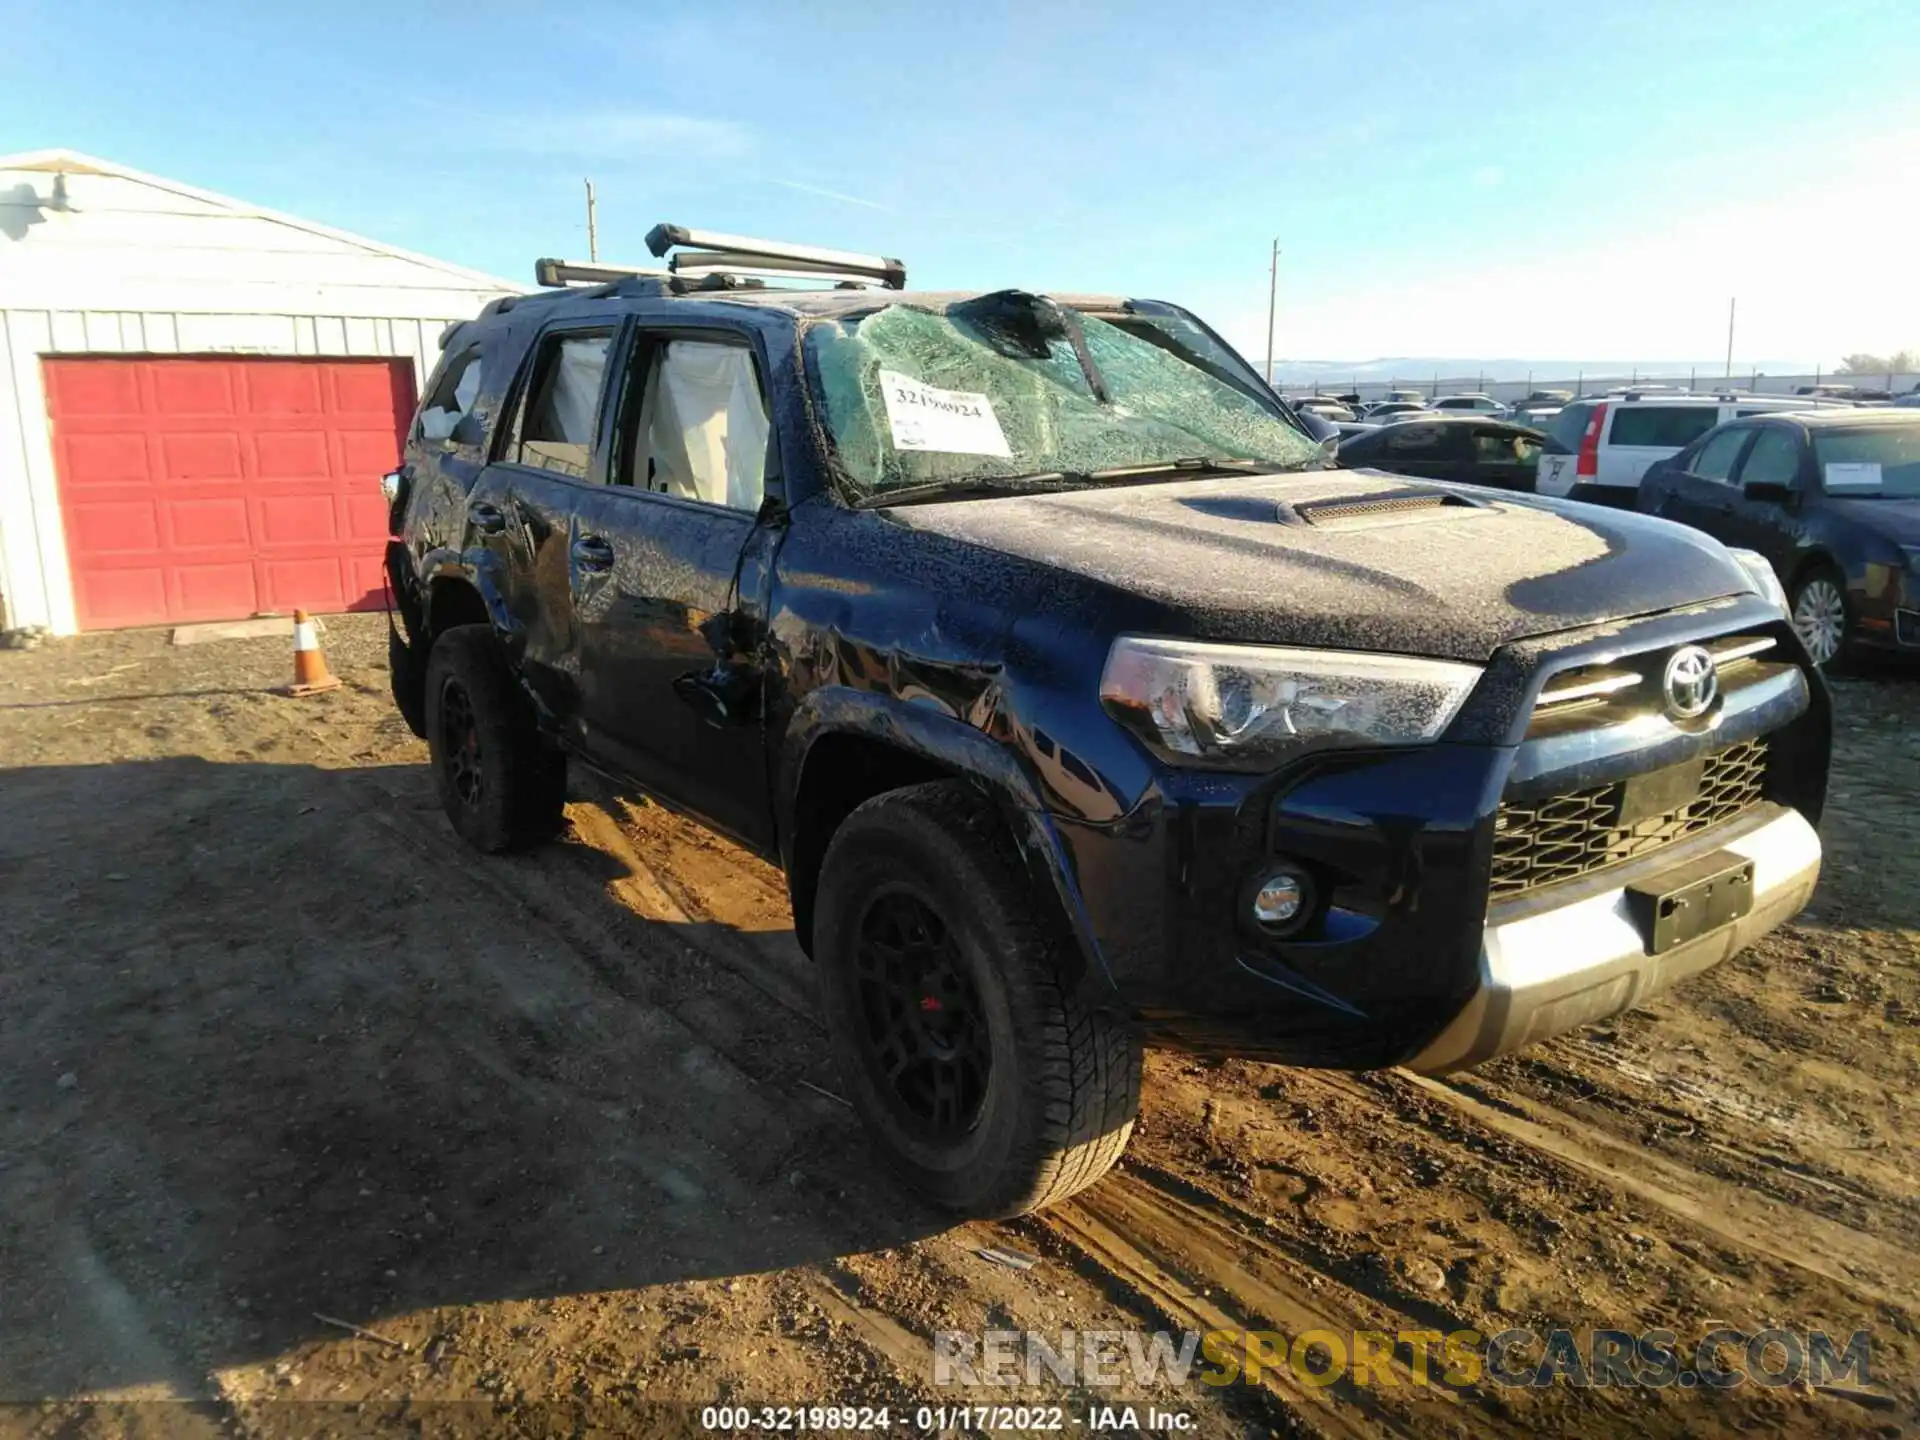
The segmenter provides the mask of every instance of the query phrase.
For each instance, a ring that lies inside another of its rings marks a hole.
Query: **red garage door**
[[[79,623],[85,629],[243,617],[262,611],[378,608],[387,514],[376,482],[397,461],[414,405],[410,364],[383,360],[74,358],[44,361],[62,509]]]

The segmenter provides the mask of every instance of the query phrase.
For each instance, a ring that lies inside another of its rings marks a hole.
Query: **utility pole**
[[[596,203],[594,187],[591,179],[584,180],[586,201],[586,218],[589,262],[597,263],[598,258],[597,247]]]
[[[1277,264],[1280,248],[1277,236],[1272,243],[1270,259],[1270,288],[1267,339],[1266,377],[1271,385],[1276,384],[1274,369],[1274,332],[1277,296]]]
[[[1729,302],[1729,317],[1727,351],[1725,374],[1726,381],[1731,382],[1731,366],[1734,345],[1735,319],[1737,297],[1732,297]]]

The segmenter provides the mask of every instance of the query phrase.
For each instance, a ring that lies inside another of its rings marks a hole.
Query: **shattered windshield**
[[[1150,316],[1138,317],[1138,332],[1039,298],[1004,291],[934,313],[900,304],[846,320],[820,321],[806,332],[810,366],[838,467],[864,501],[927,487],[981,488],[981,482],[1033,477],[1067,483],[1098,483],[1112,473],[1168,466],[1280,469],[1316,468],[1325,461],[1319,447],[1252,381],[1209,355],[1179,327]]]

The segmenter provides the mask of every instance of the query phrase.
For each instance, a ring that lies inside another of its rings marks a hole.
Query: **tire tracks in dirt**
[[[1150,1161],[1129,1156],[1122,1169],[1066,1205],[1026,1222],[1060,1237],[1111,1283],[1131,1286],[1164,1320],[1186,1329],[1275,1330],[1290,1340],[1316,1330],[1349,1339],[1356,1332],[1452,1332],[1466,1324],[1440,1304],[1370,1288],[1309,1255],[1272,1228],[1271,1221]],[[1457,1390],[1422,1379],[1428,1363],[1417,1363],[1409,1346],[1395,1342],[1386,1356],[1385,1373],[1358,1387],[1351,1375],[1330,1386],[1306,1385],[1284,1369],[1263,1372],[1260,1383],[1311,1426],[1330,1434],[1424,1433],[1432,1422],[1471,1426],[1475,1434],[1522,1436],[1534,1431],[1515,1422],[1470,1387]]]
[[[1911,1309],[1920,1308],[1920,1286],[1899,1277],[1920,1276],[1920,1257],[1840,1223],[1797,1208],[1791,1232],[1781,1225],[1782,1206],[1755,1193],[1616,1138],[1562,1110],[1546,1107],[1519,1095],[1460,1080],[1450,1082],[1394,1071],[1392,1079],[1447,1105],[1475,1123],[1577,1169],[1689,1223],[1725,1243],[1819,1277],[1862,1297]],[[1774,1236],[1792,1232],[1797,1243],[1788,1245]],[[1803,1243],[1810,1237],[1818,1242],[1818,1248]]]

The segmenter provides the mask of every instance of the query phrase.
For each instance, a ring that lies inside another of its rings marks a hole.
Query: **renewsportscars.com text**
[[[1033,1331],[935,1332],[932,1381],[938,1386],[1013,1386],[1053,1382],[1086,1386],[1220,1386],[1259,1382],[1276,1372],[1313,1387],[1347,1381],[1360,1386],[1647,1387],[1715,1388],[1871,1381],[1871,1338],[1864,1330],[1837,1341],[1825,1332],[1772,1328],[1751,1332],[1715,1325],[1689,1343],[1670,1330],[1510,1330],[1489,1335],[1478,1330],[1304,1331],[1290,1336],[1278,1331]]]

